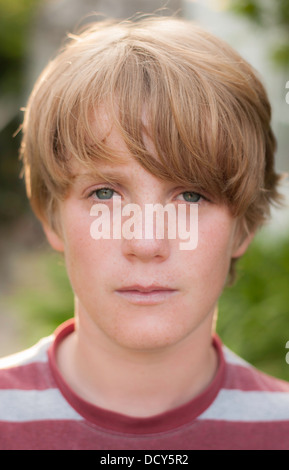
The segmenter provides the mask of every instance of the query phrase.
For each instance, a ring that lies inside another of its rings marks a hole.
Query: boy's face
[[[57,250],[64,251],[69,278],[77,298],[79,322],[86,317],[96,335],[109,343],[131,349],[146,350],[171,346],[181,341],[206,338],[210,335],[215,307],[224,286],[232,257],[239,257],[244,253],[250,241],[250,237],[238,244],[236,220],[232,218],[227,207],[216,202],[213,195],[205,195],[209,199],[201,198],[192,192],[198,193],[198,188],[182,187],[174,183],[158,179],[143,168],[130,156],[120,135],[114,127],[106,140],[115,153],[128,157],[125,164],[101,164],[101,170],[115,176],[115,182],[112,186],[75,165],[78,176],[73,183],[69,195],[60,205],[60,215],[62,226],[62,237],[57,236],[49,227],[44,228],[52,246]],[[187,206],[198,203],[198,244],[195,250],[180,250],[180,239],[157,238],[149,239],[93,239],[90,232],[92,222],[96,219],[90,215],[91,208],[98,202],[106,205],[112,210],[113,199],[116,195],[121,197],[122,205],[134,203],[143,208],[147,204],[172,204],[176,207],[181,203]]]

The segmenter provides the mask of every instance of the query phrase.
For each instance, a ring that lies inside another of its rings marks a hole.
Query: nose
[[[125,233],[129,236],[124,236],[122,243],[123,254],[132,261],[138,259],[144,262],[154,261],[155,262],[161,262],[168,258],[170,251],[170,241],[167,236],[167,227],[164,227],[164,230],[157,231],[157,221],[145,216],[146,212],[142,206],[142,211],[134,220],[134,231],[133,236],[129,233],[123,230],[123,236]]]
[[[123,239],[122,244],[123,255],[132,261],[139,259],[143,262],[148,262],[152,261],[157,262],[162,262],[168,258],[170,252],[169,239],[157,239],[154,235],[154,239],[139,239],[135,238],[129,239]]]

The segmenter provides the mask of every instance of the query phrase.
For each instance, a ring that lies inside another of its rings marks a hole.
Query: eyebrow
[[[74,180],[77,182],[80,180],[90,180],[95,179],[108,181],[113,182],[117,181],[118,182],[128,183],[131,179],[131,176],[127,174],[126,170],[121,169],[111,168],[100,168],[97,170],[83,173],[79,173],[74,176]]]

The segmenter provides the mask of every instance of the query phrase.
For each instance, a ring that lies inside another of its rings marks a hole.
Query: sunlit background
[[[168,8],[158,14],[174,14],[198,21],[203,26],[235,47],[260,73],[268,91],[273,109],[273,126],[278,140],[277,169],[282,172],[289,172],[289,0],[206,0],[202,1],[176,0],[169,1],[138,0],[0,0],[0,227],[0,357],[31,345],[44,335],[49,335],[59,323],[73,315],[73,297],[66,276],[63,260],[49,249],[39,224],[31,212],[25,196],[24,183],[19,177],[21,168],[18,159],[20,135],[16,132],[22,120],[22,108],[37,76],[61,43],[67,32],[82,24],[89,13],[94,12],[101,16],[127,18],[138,12],[151,13],[162,7]],[[230,348],[261,369],[274,375],[289,380],[289,365],[285,360],[287,351],[285,347],[289,337],[289,210],[286,206],[281,210],[274,210],[272,222],[261,231],[239,265],[239,280],[235,286],[226,290],[220,302],[217,330],[223,340]],[[288,182],[285,181],[282,189],[288,205],[289,197]]]

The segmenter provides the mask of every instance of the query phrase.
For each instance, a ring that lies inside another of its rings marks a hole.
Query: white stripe
[[[81,420],[83,419],[66,401],[58,389],[49,389],[41,391],[35,390],[9,390],[0,390],[0,421],[19,422],[49,420],[66,420],[70,419],[75,420]]]
[[[223,351],[224,357],[226,362],[231,364],[234,365],[239,365],[252,368],[253,367],[250,363],[246,361],[235,353],[225,346],[223,346]]]
[[[51,335],[42,339],[36,344],[30,348],[18,353],[10,355],[6,357],[0,359],[0,369],[5,369],[7,368],[20,366],[29,364],[33,362],[47,362],[47,351],[55,336]]]
[[[199,418],[202,420],[222,420],[231,421],[252,422],[279,421],[289,420],[289,393],[281,392],[249,391],[233,390],[222,389],[213,403]]]

